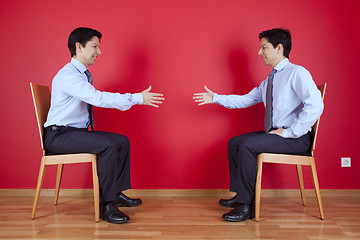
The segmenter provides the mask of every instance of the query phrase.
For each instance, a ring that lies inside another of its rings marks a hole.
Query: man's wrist
[[[217,93],[213,93],[212,103],[217,103],[219,96]]]
[[[143,97],[142,93],[134,93],[136,94],[132,94],[133,101],[134,105],[137,104],[142,105],[143,103]]]

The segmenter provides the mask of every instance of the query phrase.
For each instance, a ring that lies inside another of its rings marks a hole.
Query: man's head
[[[259,55],[263,58],[265,65],[269,65],[273,67],[283,59],[285,58],[289,58],[289,54],[292,46],[291,37],[289,30],[280,28],[276,28],[270,30],[264,31],[259,34],[260,46]]]
[[[261,38],[266,38],[267,41],[272,44],[275,49],[279,44],[282,44],[284,51],[283,53],[284,57],[289,58],[289,55],[292,47],[292,43],[290,31],[286,29],[280,28],[275,28],[273,29],[264,31],[259,34],[259,40],[263,39]]]
[[[99,46],[102,35],[99,31],[90,28],[80,27],[73,30],[70,35],[68,41],[68,47],[72,56],[81,62],[87,67],[90,65],[94,64],[96,58],[101,52]]]

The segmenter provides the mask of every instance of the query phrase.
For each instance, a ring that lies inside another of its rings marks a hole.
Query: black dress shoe
[[[104,207],[102,215],[102,219],[103,219],[108,222],[118,224],[125,223],[129,221],[130,220],[129,216],[128,216],[122,212],[117,208],[113,202],[108,202]]]
[[[138,206],[142,203],[141,199],[137,198],[137,199],[130,198],[125,195],[126,194],[120,193],[119,192],[118,199],[114,201],[114,202],[117,207],[133,207]]]
[[[238,204],[240,203],[235,200],[236,196],[232,197],[234,198],[228,199],[220,199],[219,201],[220,205],[226,207],[233,208]]]
[[[223,215],[222,218],[227,221],[235,222],[239,222],[244,221],[250,218],[252,218],[253,206],[248,204],[237,204],[234,209]]]

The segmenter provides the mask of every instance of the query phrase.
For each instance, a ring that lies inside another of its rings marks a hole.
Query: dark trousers
[[[57,154],[86,153],[97,154],[97,163],[100,191],[100,201],[103,202],[113,201],[117,198],[117,194],[127,189],[131,188],[130,179],[130,143],[128,138],[122,135],[109,132],[95,131],[89,131],[86,129],[66,128],[66,127],[59,130],[50,131],[45,134],[44,144],[46,148],[47,154],[55,153]]]
[[[236,200],[239,202],[247,204],[254,204],[254,199],[256,179],[257,169],[257,156],[262,153],[274,153],[297,154],[302,154],[309,152],[310,144],[310,135],[309,133],[299,138],[286,138],[273,134],[268,134],[263,131],[258,132],[253,132],[233,137],[228,141],[228,155],[230,174],[230,191],[237,193]]]

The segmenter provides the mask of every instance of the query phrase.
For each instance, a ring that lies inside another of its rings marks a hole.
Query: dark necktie
[[[88,104],[89,119],[90,123],[90,125],[93,132],[94,130],[94,123],[93,110],[93,106],[90,104]],[[88,79],[88,82],[91,84],[93,84],[93,80],[90,72],[88,71],[90,70],[86,70],[85,73]]]
[[[273,109],[273,84],[274,74],[275,74],[277,70],[273,69],[270,74],[268,78],[268,83],[266,93],[266,107],[265,112],[264,127],[266,132],[270,131],[270,130],[273,126],[272,127]]]

